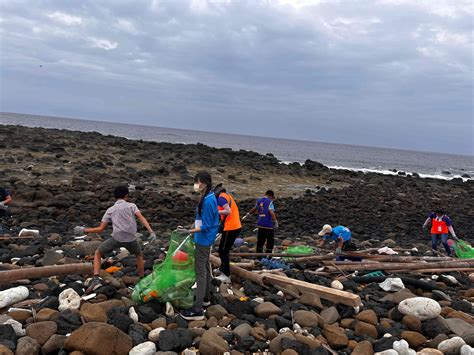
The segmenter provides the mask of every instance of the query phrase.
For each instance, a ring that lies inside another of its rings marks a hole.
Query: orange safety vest
[[[431,234],[448,234],[448,227],[446,223],[443,219],[444,216],[442,216],[440,220],[436,217],[431,219],[432,226],[431,229]]]
[[[230,207],[231,212],[226,219],[225,216],[221,216],[222,221],[225,218],[224,228],[224,231],[229,231],[239,229],[242,227],[240,219],[239,211],[234,199],[232,196],[226,193],[222,193],[218,196],[226,199]],[[220,206],[218,206],[219,211],[224,209],[224,208]]]

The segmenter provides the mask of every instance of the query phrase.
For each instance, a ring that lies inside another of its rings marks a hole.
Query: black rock
[[[378,340],[373,344],[374,352],[381,352],[389,349],[393,349],[393,344],[394,342],[399,340],[398,338],[392,337],[386,337],[379,340]]]
[[[65,335],[79,328],[82,324],[81,320],[79,315],[69,310],[61,312],[59,316],[55,321],[58,328],[56,333],[60,335]]]
[[[267,344],[264,342],[259,341],[255,341],[253,345],[249,348],[249,351],[252,353],[257,353],[260,351],[262,351],[268,348],[268,344]]]
[[[321,329],[317,326],[312,328],[311,329],[309,332],[316,337],[320,335],[322,335],[322,333]]]
[[[249,296],[256,296],[260,295],[263,291],[263,288],[260,286],[248,280],[244,280],[242,283],[242,285],[244,288],[244,293]]]
[[[274,319],[279,331],[279,329],[287,327],[291,329],[293,328],[293,324],[292,321],[286,318],[279,316],[278,316]]]
[[[191,346],[193,342],[193,338],[192,334],[189,330],[181,329],[176,329],[172,330],[165,330],[161,332],[158,342],[158,348],[162,351],[174,351],[179,352]]]
[[[133,347],[147,341],[147,337],[148,331],[142,326],[138,324],[132,324],[129,327],[128,334],[132,339],[133,343]]]
[[[128,315],[123,313],[119,310],[113,310],[110,312],[108,312],[108,319],[107,323],[112,325],[116,327],[126,333],[128,332],[128,329],[130,325],[134,323],[133,321]]]
[[[9,324],[3,324],[1,325],[0,326],[0,343],[1,343],[8,347],[12,350],[14,350],[16,346],[17,337],[13,327]],[[9,342],[7,343],[13,343],[13,348],[5,343]]]
[[[180,315],[176,317],[176,322],[178,326],[178,328],[185,328],[185,330],[188,326],[188,322],[183,318]]]
[[[70,288],[77,292],[81,297],[84,293],[84,286],[82,283],[76,282],[72,282],[68,284],[65,287],[61,288],[61,292],[69,288]]]
[[[144,323],[152,323],[154,319],[156,319],[158,316],[155,312],[153,308],[146,305],[140,305],[135,307],[135,310],[139,318],[139,322]]]
[[[113,299],[116,294],[116,290],[114,287],[110,286],[103,286],[101,287],[95,291],[95,293],[100,294],[104,294],[107,298],[108,299]]]
[[[59,302],[58,297],[53,296],[49,296],[47,297],[35,307],[36,311],[38,311],[44,308],[48,308],[52,309],[57,310],[59,306]]]
[[[451,304],[451,307],[457,311],[459,311],[469,314],[473,313],[472,312],[472,306],[470,302],[463,300],[456,299],[458,300],[453,300]]]
[[[245,336],[239,340],[235,348],[237,350],[243,352],[245,352],[249,350],[255,342],[255,338],[252,336]]]
[[[394,307],[391,313],[391,319],[397,322],[399,322],[403,320],[404,314],[401,313],[398,309],[398,307]]]
[[[422,332],[427,338],[432,339],[436,337],[437,335],[442,334],[449,334],[450,330],[443,320],[439,318],[435,318],[424,321],[422,324]]]
[[[233,342],[235,337],[235,334],[232,332],[228,332],[221,336],[221,337],[229,343],[229,344]]]
[[[246,323],[250,325],[252,325],[247,321],[243,320],[236,318],[237,319],[233,319],[230,324],[231,328],[234,329],[240,325]]]
[[[237,317],[243,314],[254,314],[254,307],[251,302],[245,301],[247,302],[242,302],[238,300],[236,300],[231,302],[223,304],[219,303],[220,304],[230,313],[236,315]]]
[[[256,320],[256,316],[252,314],[244,314],[240,316],[240,319],[248,321],[250,324],[254,324]]]
[[[331,354],[327,349],[322,347],[320,347],[313,349],[310,353],[310,355],[331,355]]]

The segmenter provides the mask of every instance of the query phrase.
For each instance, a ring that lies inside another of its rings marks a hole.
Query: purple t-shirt
[[[229,204],[227,200],[223,197],[219,196],[218,200],[217,202],[219,207],[223,207],[227,204]]]

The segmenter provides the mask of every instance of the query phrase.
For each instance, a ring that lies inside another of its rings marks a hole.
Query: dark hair
[[[200,182],[206,184],[206,188],[205,192],[201,197],[198,207],[198,213],[201,217],[204,200],[212,188],[212,179],[211,175],[207,172],[206,171],[202,171],[200,172],[199,172],[195,175],[194,180],[195,183]]]
[[[273,191],[271,190],[267,190],[265,194],[267,196],[274,198],[275,196]]]
[[[127,186],[117,186],[114,190],[114,197],[118,199],[122,199],[126,197],[129,193],[129,190]]]
[[[444,214],[445,213],[444,209],[440,208],[439,208],[435,210],[435,213],[438,214]]]

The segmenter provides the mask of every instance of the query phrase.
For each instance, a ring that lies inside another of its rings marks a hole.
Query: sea
[[[52,128],[88,132],[96,132],[128,138],[149,141],[189,144],[200,143],[219,148],[230,148],[234,150],[249,150],[264,154],[271,153],[283,163],[290,163],[294,162],[303,163],[308,159],[319,162],[333,169],[343,169],[392,175],[402,172],[409,174],[417,173],[422,178],[435,178],[448,180],[461,177],[465,180],[474,179],[474,156],[437,153],[329,143],[321,142],[218,133],[140,125],[66,118],[2,112],[0,118],[0,125],[18,125],[32,127]]]

